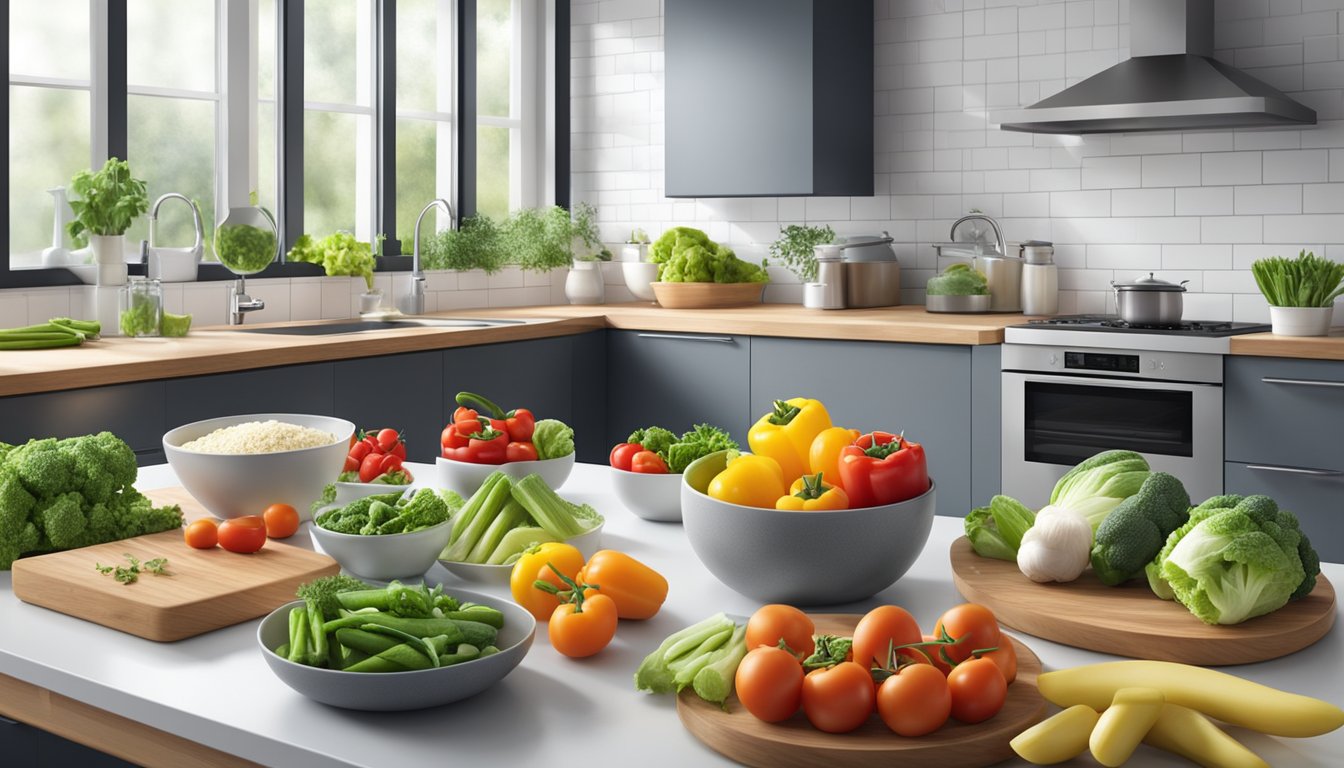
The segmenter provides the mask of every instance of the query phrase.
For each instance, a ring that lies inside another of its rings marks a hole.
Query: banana
[[[1128,760],[1158,718],[1164,703],[1163,693],[1153,688],[1121,688],[1116,692],[1110,705],[1100,716],[1089,737],[1089,747],[1094,758],[1107,768],[1117,768]]]
[[[1171,752],[1207,768],[1269,768],[1267,763],[1199,713],[1186,707],[1168,703],[1163,705],[1159,718],[1143,739],[1144,743]]]
[[[1088,749],[1089,736],[1098,722],[1099,714],[1091,708],[1081,704],[1068,708],[1024,731],[1010,741],[1010,745],[1017,754],[1029,762],[1039,765],[1047,765],[1067,761],[1081,754]]]
[[[1098,710],[1108,707],[1117,691],[1123,688],[1139,687],[1154,688],[1162,693],[1166,702],[1190,708],[1221,721],[1272,735],[1291,737],[1310,737],[1330,732],[1344,725],[1344,709],[1324,701],[1282,691],[1210,669],[1169,662],[1138,660],[1102,663],[1043,673],[1038,678],[1038,688],[1046,699],[1063,708],[1083,704]]]

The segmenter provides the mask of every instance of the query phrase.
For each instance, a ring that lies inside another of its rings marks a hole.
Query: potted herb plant
[[[832,243],[835,239],[835,231],[829,226],[787,225],[781,229],[781,236],[769,246],[770,258],[796,275],[802,283],[816,282],[818,269],[814,246]]]
[[[604,297],[604,280],[600,263],[612,261],[612,255],[602,243],[596,220],[597,208],[589,203],[581,201],[573,208],[571,230],[572,234],[571,243],[573,259],[565,284],[565,295],[573,304],[601,304]]]
[[[146,181],[132,177],[127,162],[112,156],[98,172],[81,171],[74,176],[70,188],[77,197],[69,202],[75,218],[67,224],[68,233],[75,239],[87,236],[95,261],[101,267],[111,267],[120,269],[100,269],[100,278],[106,276],[112,280],[100,279],[100,283],[117,284],[115,273],[120,272],[120,282],[124,282],[125,233],[135,219],[148,210],[148,204]]]
[[[1296,259],[1277,257],[1257,260],[1252,265],[1252,272],[1259,288],[1270,304],[1272,332],[1277,335],[1300,336],[1322,336],[1328,333],[1331,324],[1334,300],[1344,294],[1344,266],[1303,250]]]

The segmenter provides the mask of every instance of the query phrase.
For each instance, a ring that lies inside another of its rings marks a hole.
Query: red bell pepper
[[[476,430],[467,436],[467,445],[459,447],[445,447],[443,453],[445,458],[458,461],[481,464],[505,464],[509,440],[507,433],[489,428],[488,420],[484,423],[478,422]],[[462,427],[470,422],[463,422],[456,426],[460,434]]]
[[[903,436],[880,431],[861,435],[853,444],[842,449],[839,462],[841,484],[849,497],[851,508],[867,507],[891,504],[914,498],[926,492],[930,487],[923,445],[906,440]]]
[[[495,428],[507,431],[512,442],[526,442],[531,441],[535,425],[535,417],[531,411],[524,408],[514,409],[506,412],[495,403],[479,395],[468,392],[460,392],[455,399],[461,407],[454,413],[454,421],[458,420],[457,415],[462,412],[487,414],[491,419],[501,421],[503,426],[495,424]]]

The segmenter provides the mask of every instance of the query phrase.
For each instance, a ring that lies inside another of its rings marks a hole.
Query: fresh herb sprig
[[[1330,307],[1335,299],[1344,294],[1344,265],[1303,250],[1295,260],[1277,256],[1253,262],[1251,269],[1258,286],[1272,307]]]
[[[115,565],[103,565],[95,562],[95,569],[105,575],[111,575],[116,581],[125,585],[129,585],[136,582],[142,572],[165,576],[172,575],[167,572],[168,559],[164,558],[155,558],[142,562],[137,558],[126,552],[124,556],[128,562],[127,566]]]
[[[781,236],[769,246],[770,258],[791,271],[803,282],[813,282],[817,279],[818,267],[813,247],[833,242],[835,238],[835,231],[829,226],[788,225],[781,229]]]

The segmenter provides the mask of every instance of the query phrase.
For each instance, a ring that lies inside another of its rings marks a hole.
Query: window
[[[109,154],[129,159],[133,174],[146,180],[151,204],[166,192],[177,192],[196,202],[205,226],[207,249],[214,225],[233,206],[247,205],[250,197],[289,224],[286,240],[344,230],[369,241],[382,232],[407,241],[425,203],[442,196],[459,208],[459,188],[476,196],[476,211],[494,216],[550,201],[540,184],[548,180],[546,73],[550,50],[558,63],[567,53],[567,40],[550,42],[558,18],[569,19],[551,0],[303,0],[302,11],[278,0],[126,0],[124,5],[95,0],[45,0],[9,3],[9,258],[0,264],[0,287],[70,282],[63,270],[37,270],[52,240],[57,193],[79,169],[100,167]],[[156,245],[181,246],[193,241],[192,216],[180,200],[164,202],[154,234]],[[303,159],[301,188],[280,195],[285,146]],[[459,18],[474,18],[475,57],[459,68]],[[463,76],[476,76],[474,102],[459,110]],[[128,248],[149,235],[147,216],[128,230]],[[460,179],[459,155],[472,147],[475,175]],[[281,57],[302,62],[302,72],[285,81]],[[425,222],[431,230],[449,225],[448,216],[437,212]],[[567,99],[567,73],[556,91]],[[303,88],[285,92],[281,84],[301,82]],[[386,75],[380,61],[395,67],[395,78]],[[464,117],[472,135],[460,137]]]

